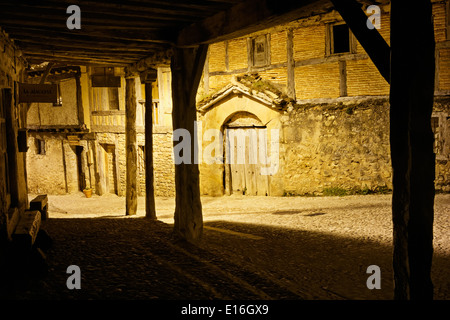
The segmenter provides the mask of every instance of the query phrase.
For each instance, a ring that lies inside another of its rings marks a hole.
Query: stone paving
[[[144,219],[140,198],[138,215],[126,218],[120,205],[125,199],[111,196],[86,199],[79,195],[65,196],[49,196],[49,218],[43,226],[53,240],[53,246],[45,253],[49,271],[44,278],[31,280],[27,289],[18,290],[7,298],[18,299],[62,299],[189,300],[233,299],[242,300],[352,300],[363,299],[386,300],[392,299],[392,258],[390,210],[390,195],[374,196],[291,198],[223,197],[202,199],[205,226],[203,240],[197,247],[172,239],[173,199],[157,199],[158,222]],[[432,273],[436,299],[450,299],[450,261],[448,233],[450,195],[437,195],[435,210],[435,254]],[[368,265],[378,265],[381,270],[381,290],[369,290],[366,285]],[[69,290],[66,284],[69,275],[66,268],[71,265],[78,265],[81,271],[81,289]]]

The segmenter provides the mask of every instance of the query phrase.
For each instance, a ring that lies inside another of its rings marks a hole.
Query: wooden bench
[[[36,210],[40,211],[42,220],[46,220],[48,216],[48,196],[45,194],[38,196],[32,200],[30,202],[30,210],[32,211]]]

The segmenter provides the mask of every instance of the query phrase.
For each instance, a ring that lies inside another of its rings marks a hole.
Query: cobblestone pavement
[[[53,247],[47,252],[48,274],[42,280],[33,280],[27,290],[18,291],[10,298],[25,299],[194,299],[284,300],[301,299],[316,300],[367,299],[384,300],[393,298],[392,249],[392,224],[390,218],[390,195],[380,195],[337,197],[284,197],[280,198],[254,197],[237,197],[203,198],[204,234],[202,241],[197,247],[172,240],[172,230],[174,198],[157,198],[158,222],[144,219],[144,199],[139,198],[138,215],[131,217],[124,217],[124,199],[112,195],[87,199],[80,194],[64,196],[49,196],[49,218],[43,226],[53,240]],[[450,244],[449,235],[450,195],[437,195],[435,203],[435,253],[432,272],[436,299],[450,299]],[[66,271],[69,265],[78,265],[81,271],[81,290],[69,290],[65,284],[69,275]],[[366,285],[368,265],[378,265],[381,270],[381,289],[369,290]]]

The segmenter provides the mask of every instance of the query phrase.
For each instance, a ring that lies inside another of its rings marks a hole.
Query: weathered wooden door
[[[104,147],[105,152],[104,153],[105,157],[104,161],[105,165],[106,190],[110,193],[117,194],[117,179],[115,162],[115,146],[110,144],[105,144]]]
[[[229,188],[231,193],[236,193],[245,195],[264,196],[269,195],[269,176],[263,174],[263,170],[261,170],[263,163],[261,155],[265,154],[266,147],[265,128],[245,127],[225,128],[226,141],[225,149],[225,165],[229,167],[229,179],[225,182],[230,184]]]

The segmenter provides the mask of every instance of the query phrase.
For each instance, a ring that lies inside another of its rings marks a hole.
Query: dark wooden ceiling
[[[298,17],[300,12],[306,8],[314,3],[327,1],[294,0],[127,0],[84,0],[80,1],[72,0],[0,0],[0,26],[17,45],[31,64],[37,64],[47,61],[85,65],[92,64],[129,65],[177,45],[188,46],[222,39],[227,36],[238,35]],[[66,12],[68,5],[79,5],[81,12],[81,29],[70,30],[66,26],[66,22],[70,15]]]

